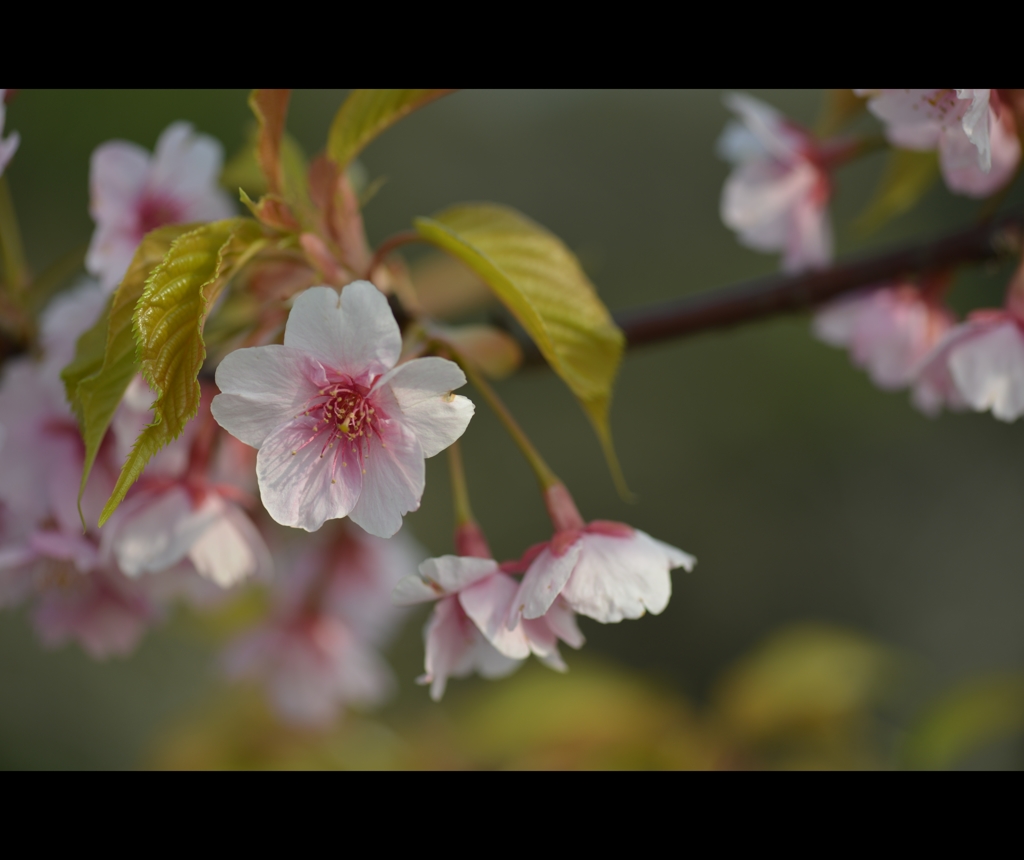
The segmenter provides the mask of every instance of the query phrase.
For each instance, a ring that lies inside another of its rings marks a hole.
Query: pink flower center
[[[160,195],[147,195],[137,202],[137,230],[139,240],[151,231],[161,226],[180,222],[184,220],[184,207],[177,201],[172,198]]]
[[[303,414],[314,419],[313,434],[302,447],[315,442],[321,446],[321,459],[333,451],[331,459],[332,473],[339,465],[344,468],[357,465],[362,469],[369,452],[370,441],[374,436],[383,443],[382,422],[387,418],[372,401],[369,389],[349,379],[344,379],[329,384],[310,400]]]

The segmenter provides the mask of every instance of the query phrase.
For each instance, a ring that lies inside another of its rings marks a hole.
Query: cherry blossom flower
[[[188,122],[175,122],[161,134],[152,157],[141,146],[125,141],[114,140],[101,145],[93,153],[90,166],[90,213],[97,224],[86,257],[86,268],[99,278],[108,290],[117,285],[123,277],[142,238],[152,230],[166,224],[218,220],[233,215],[231,199],[217,185],[223,159],[222,147],[214,138],[196,133]]]
[[[718,154],[736,166],[726,181],[721,198],[721,216],[725,225],[737,232],[742,243],[757,251],[783,251],[783,270],[793,272],[823,266],[831,260],[833,244],[832,230],[827,207],[831,191],[826,165],[829,160],[826,153],[809,133],[761,101],[743,94],[732,94],[726,97],[726,104],[740,119],[729,123],[718,142]]]
[[[870,96],[869,109],[886,124],[886,135],[895,146],[916,150],[938,150],[941,170],[946,184],[952,191],[974,197],[985,197],[1003,187],[1014,174],[1021,157],[1021,149],[1012,112],[1003,105],[995,91],[988,89],[884,89],[856,91]]]
[[[894,390],[906,387],[913,382],[921,362],[955,321],[949,310],[911,285],[902,284],[850,295],[829,303],[816,313],[812,324],[815,335],[829,345],[849,348],[851,361],[857,366],[865,369],[874,383],[882,389]]]
[[[424,487],[424,458],[434,456],[462,435],[474,411],[472,402],[451,392],[467,381],[456,364],[438,357],[415,359],[395,367],[401,351],[401,334],[385,297],[370,282],[358,281],[345,287],[341,295],[329,287],[313,287],[297,297],[286,325],[284,344],[235,350],[222,361],[215,376],[222,393],[213,400],[212,413],[224,429],[258,450],[257,475],[262,502],[274,521],[314,532],[327,520],[347,516],[372,535],[389,538],[401,528],[403,514],[418,508]]]
[[[425,673],[418,682],[431,684],[431,696],[436,702],[442,697],[449,676],[463,677],[475,671],[488,678],[502,677],[515,669],[531,652],[549,667],[562,671],[567,668],[556,647],[559,639],[578,649],[584,641],[571,610],[562,601],[554,602],[542,616],[532,620],[518,620],[511,627],[506,624],[519,584],[504,572],[492,558],[448,556],[426,560],[419,568],[420,575],[407,577],[397,584],[392,598],[399,606],[439,600],[425,628]]]
[[[6,114],[5,100],[6,90],[0,88],[0,176],[2,176],[7,165],[13,157],[18,148],[20,141],[20,135],[16,132],[11,132],[5,140],[3,136]]]
[[[670,570],[681,567],[690,572],[697,561],[693,556],[622,523],[595,521],[585,525],[564,485],[557,485],[546,490],[546,501],[557,531],[552,540],[533,547],[522,560],[528,566],[508,614],[507,627],[513,628],[521,617],[529,620],[545,616],[559,596],[571,610],[604,623],[617,623],[625,618],[637,619],[647,612],[658,614],[665,609],[671,594]]]

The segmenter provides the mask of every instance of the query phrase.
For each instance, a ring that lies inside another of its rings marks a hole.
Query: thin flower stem
[[[481,394],[495,413],[533,470],[542,490],[546,491],[552,487],[562,483],[538,452],[494,390],[470,362],[453,351],[453,355],[466,374],[468,379]],[[450,350],[450,345],[445,345],[446,350]]]
[[[5,282],[11,297],[20,303],[23,292],[28,283],[29,275],[24,248],[9,186],[6,176],[0,175],[0,253],[3,257]]]
[[[369,280],[373,272],[391,252],[404,245],[424,241],[418,232],[411,230],[398,233],[384,240],[375,251],[364,275],[365,279]]]
[[[471,509],[460,444],[457,440],[448,449],[448,454],[456,528],[476,522]]]

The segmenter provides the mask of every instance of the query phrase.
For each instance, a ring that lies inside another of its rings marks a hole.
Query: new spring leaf
[[[513,209],[492,204],[457,205],[430,218],[417,218],[414,225],[421,236],[473,268],[524,327],[554,371],[564,380],[579,400],[596,431],[620,492],[628,496],[612,443],[608,417],[613,384],[624,349],[624,338],[573,254],[557,237]]]
[[[156,395],[153,405],[153,422],[142,431],[124,465],[113,492],[101,515],[100,525],[111,515],[153,455],[180,435],[188,421],[196,414],[200,400],[199,372],[206,354],[202,332],[207,314],[226,282],[261,246],[261,230],[255,221],[243,218],[233,218],[204,225],[181,236],[173,242],[165,258],[146,280],[145,289],[135,309],[133,321],[139,368]]]

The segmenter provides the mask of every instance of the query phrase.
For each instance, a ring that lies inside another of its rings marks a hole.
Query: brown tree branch
[[[828,269],[794,275],[775,275],[656,304],[617,312],[613,316],[626,335],[628,347],[633,347],[747,322],[778,314],[808,309],[849,291],[886,283],[902,277],[935,273],[959,265],[993,260],[1020,253],[1024,238],[1024,213],[1013,213],[992,221],[924,242],[838,264]]]

